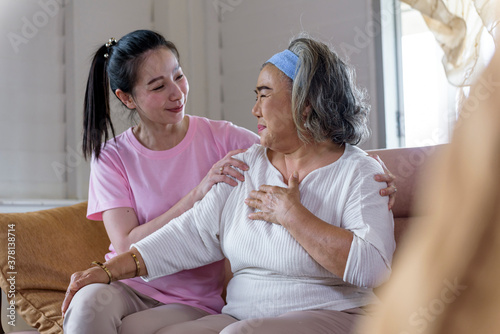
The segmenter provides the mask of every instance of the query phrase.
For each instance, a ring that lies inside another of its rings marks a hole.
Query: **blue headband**
[[[291,79],[294,80],[299,66],[299,59],[297,55],[288,49],[283,51],[272,56],[266,63],[270,63],[277,67],[280,70]]]

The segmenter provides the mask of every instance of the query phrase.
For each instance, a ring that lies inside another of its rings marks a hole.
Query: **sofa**
[[[0,250],[0,284],[2,292],[1,315],[2,333],[20,333],[24,331],[31,333],[62,333],[62,320],[60,308],[72,273],[89,267],[93,260],[103,260],[104,254],[108,252],[109,239],[102,223],[86,219],[86,201],[75,205],[34,212],[0,214],[0,238],[2,246]],[[379,155],[391,172],[396,176],[397,198],[393,211],[395,224],[396,249],[402,243],[410,225],[417,223],[419,218],[412,211],[415,193],[422,168],[437,151],[441,150],[443,146],[427,146],[423,147],[373,150],[367,152]],[[226,282],[232,276],[227,263],[226,268]]]

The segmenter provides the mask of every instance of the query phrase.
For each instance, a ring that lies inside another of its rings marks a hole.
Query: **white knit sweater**
[[[222,311],[238,319],[277,316],[289,311],[315,309],[343,310],[368,304],[373,296],[371,288],[379,284],[388,277],[395,245],[392,214],[387,208],[388,198],[379,196],[379,191],[386,184],[377,182],[373,179],[374,175],[383,172],[379,164],[359,148],[347,145],[344,153],[340,159],[307,175],[299,185],[301,202],[307,209],[326,222],[350,230],[354,235],[343,278],[336,276],[319,265],[289,233],[284,227],[264,221],[253,221],[247,218],[251,210],[244,202],[250,191],[264,184],[286,187],[280,172],[268,161],[265,148],[255,144],[246,152],[236,157],[249,165],[251,169],[245,173],[245,181],[234,188],[224,183],[216,184],[209,193],[191,209],[159,230],[132,246],[138,249],[145,261],[149,276],[142,278],[150,280],[186,269],[202,266],[227,257],[230,262],[234,276],[228,285],[227,304]]]

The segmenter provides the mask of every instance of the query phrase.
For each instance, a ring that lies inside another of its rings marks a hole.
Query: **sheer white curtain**
[[[484,56],[484,48],[488,44],[492,44],[499,32],[500,18],[499,20],[500,4],[499,0],[401,0],[420,12],[429,28],[434,34],[445,54],[443,58],[443,65],[449,82],[458,87],[468,86],[472,84],[485,67],[489,58]]]
[[[46,198],[57,199],[66,197],[66,155],[65,148],[66,138],[65,115],[63,12],[62,0],[1,0],[0,5],[0,89],[0,188],[0,202],[12,199],[35,199]]]

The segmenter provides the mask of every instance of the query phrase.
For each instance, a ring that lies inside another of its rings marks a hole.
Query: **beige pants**
[[[225,334],[328,334],[345,334],[352,333],[355,326],[367,313],[361,308],[342,311],[316,310],[290,312],[274,318],[253,319],[238,321],[230,316],[223,314],[206,316],[200,319],[169,326],[160,330],[155,334],[191,334],[195,333],[212,334],[218,333]]]
[[[65,334],[96,333],[145,334],[154,333],[159,329],[179,323],[193,320],[208,315],[209,313],[194,307],[181,304],[164,304],[142,294],[120,282],[114,282],[109,285],[105,284],[93,284],[85,287],[76,293],[66,313],[63,326]]]

